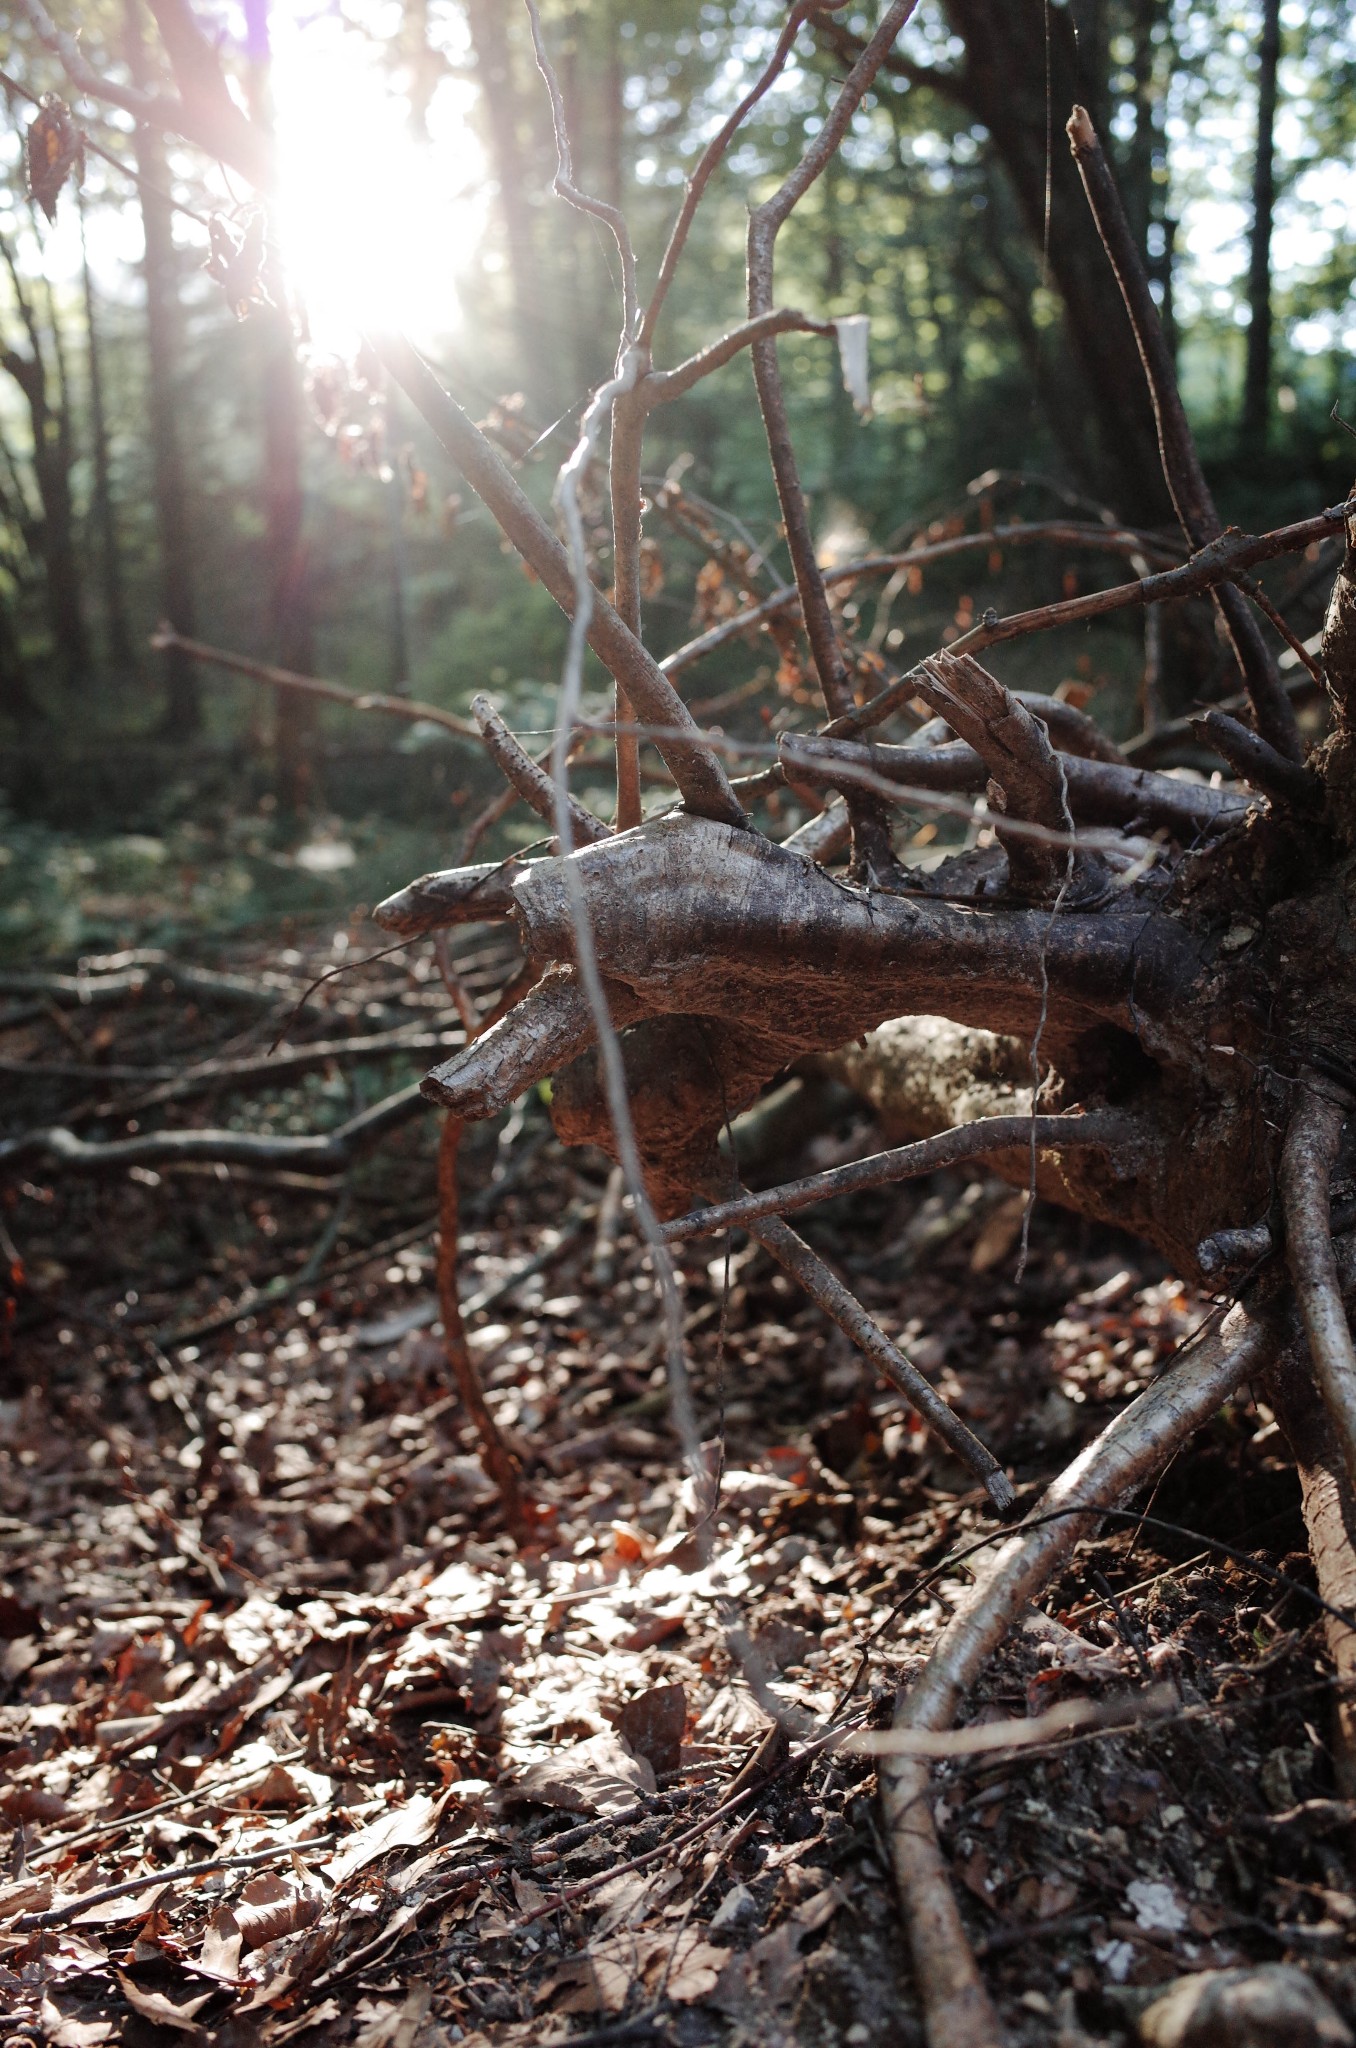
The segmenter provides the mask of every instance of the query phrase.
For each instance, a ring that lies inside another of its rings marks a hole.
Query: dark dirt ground
[[[896,1684],[922,1661],[969,1572],[961,1563],[915,1592],[916,1577],[991,1528],[979,1496],[763,1255],[736,1238],[683,1249],[684,1303],[703,1429],[725,1452],[715,1549],[704,1559],[668,1411],[652,1287],[631,1237],[599,1239],[607,1161],[562,1152],[538,1100],[464,1145],[461,1285],[475,1357],[543,1515],[540,1550],[513,1550],[451,1387],[433,1302],[434,1117],[412,1123],[343,1178],[205,1166],[78,1177],[30,1166],[3,1193],[14,1301],[0,1384],[0,2039],[17,2043],[401,2048],[584,2041],[905,2044],[922,2040],[869,1755],[814,1742],[828,1721],[882,1720]],[[936,1808],[968,1925],[1014,2042],[1124,2040],[1154,1985],[1233,1961],[1299,1961],[1356,2017],[1350,1810],[1332,1798],[1325,1657],[1310,1603],[1208,1547],[1215,1538],[1308,1585],[1297,1484],[1268,1410],[1240,1399],[1166,1473],[1151,1510],[1195,1534],[1106,1525],[997,1657],[967,1718],[998,1721],[1168,1682],[1177,1703],[1153,1725],[940,1765]],[[1010,1466],[1026,1504],[1209,1312],[1133,1242],[1038,1209],[1026,1277],[1013,1279],[1022,1198],[961,1172],[814,1211],[809,1234]],[[310,976],[361,950],[368,934],[323,932],[246,943],[202,963],[272,985],[260,999],[170,989],[152,962],[141,994],[0,990],[7,1131],[63,1120],[88,1136],[193,1124],[296,1132],[327,1127],[423,1071],[427,1050],[332,1058],[312,1075],[155,1100],[164,1082],[110,1071],[264,1051]],[[289,1045],[457,1025],[437,973],[387,960],[325,983],[289,1027]],[[742,1628],[796,1738],[772,1781],[728,1816],[714,1817],[770,1723],[730,1645]],[[851,1107],[793,1155],[800,1172],[873,1148],[880,1135]],[[478,937],[458,957],[482,1006],[507,969],[502,943]]]

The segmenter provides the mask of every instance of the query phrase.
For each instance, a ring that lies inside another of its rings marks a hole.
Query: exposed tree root
[[[1343,1300],[1331,1232],[1330,1189],[1348,1109],[1330,1083],[1311,1073],[1300,1077],[1281,1159],[1281,1193],[1286,1225],[1287,1258],[1318,1384],[1340,1446],[1349,1481],[1356,1482],[1356,1353]]]
[[[1265,1369],[1279,1346],[1275,1328],[1239,1306],[1111,1423],[1046,1491],[1035,1513],[1085,1506],[1089,1511],[1017,1533],[1004,1545],[942,1634],[923,1672],[896,1703],[895,1725],[902,1729],[944,1729],[1022,1607],[1032,1600],[1096,1522],[1096,1507],[1115,1505],[1147,1481],[1242,1382]],[[929,1763],[923,1758],[902,1755],[881,1765],[882,1801],[930,2048],[1000,2048],[1002,2033],[963,1928],[932,1816]]]
[[[438,1158],[439,1223],[436,1278],[446,1355],[461,1401],[478,1434],[486,1473],[497,1489],[508,1530],[520,1543],[532,1534],[532,1508],[524,1493],[519,1465],[502,1435],[487,1401],[477,1368],[466,1340],[458,1287],[458,1204],[457,1159],[463,1125],[451,1114],[444,1119]]]
[[[1320,1595],[1332,1606],[1356,1614],[1356,1497],[1344,1463],[1341,1443],[1330,1413],[1316,1388],[1301,1346],[1292,1346],[1278,1358],[1266,1376],[1266,1390],[1295,1457],[1301,1484],[1303,1514]],[[1356,1799],[1356,1631],[1327,1614],[1324,1628],[1339,1687],[1334,1696],[1331,1730],[1334,1771],[1340,1793]],[[1356,1276],[1356,1253],[1344,1246],[1343,1277],[1349,1289]]]

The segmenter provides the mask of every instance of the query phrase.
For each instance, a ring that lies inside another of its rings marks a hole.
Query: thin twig
[[[332,1846],[335,1837],[321,1836],[301,1843],[285,1844],[239,1856],[211,1858],[159,1872],[146,1873],[78,1896],[46,1911],[19,1915],[9,1924],[12,1931],[23,1932],[65,1925],[97,1907],[117,1899],[226,1870],[251,1868]]]
[[[744,1194],[664,1224],[664,1236],[670,1244],[748,1224],[763,1217],[788,1215],[823,1201],[925,1175],[969,1161],[1026,1147],[1032,1130],[1032,1118],[1022,1115],[989,1117],[961,1125],[922,1141],[893,1149],[760,1192]],[[1139,1129],[1134,1119],[1114,1110],[1043,1116],[1034,1119],[1037,1146],[1058,1152],[1071,1143],[1109,1147],[1133,1144]]]
[[[451,1112],[445,1117],[439,1147],[438,1170],[439,1218],[436,1278],[447,1360],[464,1407],[478,1437],[486,1474],[497,1490],[508,1531],[520,1544],[532,1534],[534,1514],[523,1490],[520,1469],[501,1432],[486,1399],[480,1377],[465,1336],[457,1284],[459,1230],[457,1162],[462,1122]]]
[[[550,101],[557,161],[553,190],[575,208],[603,222],[613,234],[622,268],[624,338],[634,337],[638,322],[638,301],[635,257],[625,217],[617,207],[584,193],[574,182],[572,146],[559,83],[545,44],[536,0],[524,0],[529,19],[536,63],[546,85]]]
[[[462,737],[476,740],[482,736],[474,723],[441,707],[410,698],[360,691],[323,679],[302,675],[181,636],[171,625],[163,623],[149,641],[153,651],[177,651],[194,660],[217,666],[261,682],[272,688],[304,694],[342,704],[356,711],[373,711],[415,723],[432,723]]]
[[[552,778],[528,756],[487,697],[479,693],[472,701],[472,711],[488,752],[515,791],[535,814],[548,823],[553,823],[555,801]],[[595,844],[609,836],[609,828],[575,799],[568,798],[572,844]]]

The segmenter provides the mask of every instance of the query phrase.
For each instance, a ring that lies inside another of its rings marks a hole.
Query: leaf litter
[[[414,1125],[335,1188],[233,1173],[25,1183],[4,1212],[25,1259],[0,1414],[0,2013],[24,2043],[381,2048],[508,2048],[580,2038],[881,2044],[921,2041],[868,1756],[816,1743],[836,1709],[879,1723],[945,1621],[970,1567],[941,1576],[883,1626],[913,1580],[990,1526],[963,1476],[757,1252],[693,1248],[681,1268],[696,1389],[724,1457],[710,1559],[694,1534],[712,1490],[686,1481],[668,1419],[648,1272],[625,1234],[598,1259],[588,1224],[604,1205],[607,1162],[561,1152],[537,1103],[468,1140],[462,1225],[469,1342],[540,1513],[540,1547],[515,1551],[450,1386],[434,1304],[432,1134]],[[1304,1604],[1193,1540],[1104,1528],[1000,1652],[965,1717],[983,1725],[1123,1695],[1151,1672],[1181,1707],[1150,1727],[941,1762],[935,1810],[968,1927],[1015,2042],[1122,2040],[1169,1981],[1246,1964],[1297,1964],[1352,2016],[1350,1809],[1333,1787],[1321,1642]],[[1207,1309],[1129,1242],[1041,1211],[1026,1278],[1014,1282],[1002,1193],[962,1172],[834,1206],[810,1227],[888,1328],[1007,1462],[1027,1497],[1153,1375]],[[1295,1489],[1266,1409],[1240,1399],[1164,1478],[1153,1511],[1308,1580]],[[224,1024],[155,992],[100,1010],[91,1063],[211,1057]],[[441,987],[389,962],[325,989],[308,1029],[330,1041],[402,1018],[448,1025]],[[353,1076],[281,1091],[297,1128],[353,1113]],[[35,1060],[93,1025],[28,1018],[0,1040]],[[848,1111],[823,1145],[863,1143],[862,1112]],[[276,1277],[290,1292],[226,1314]],[[352,1221],[323,1241],[342,1192]],[[296,981],[326,961],[298,953]]]

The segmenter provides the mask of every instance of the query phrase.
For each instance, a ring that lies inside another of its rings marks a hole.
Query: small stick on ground
[[[981,1483],[1001,1518],[1006,1518],[1014,1505],[1013,1488],[995,1457],[888,1337],[851,1292],[799,1236],[779,1218],[766,1217],[749,1226],[750,1234],[805,1290],[820,1308],[833,1320]]]
[[[461,1399],[480,1439],[482,1458],[489,1478],[497,1488],[509,1533],[521,1544],[532,1531],[531,1507],[524,1493],[519,1466],[501,1434],[489,1406],[464,1332],[458,1290],[458,1202],[457,1157],[463,1127],[461,1119],[448,1113],[443,1125],[438,1158],[439,1222],[436,1280],[448,1363]]]
[[[1241,1383],[1265,1368],[1279,1347],[1279,1333],[1238,1306],[1221,1326],[1129,1406],[1081,1453],[1040,1500],[1036,1515],[1080,1505],[1090,1511],[1015,1534],[947,1626],[919,1679],[898,1698],[894,1720],[896,1728],[941,1730],[950,1726],[962,1698],[1025,1605],[1034,1599],[1096,1521],[1096,1508],[1116,1504],[1150,1479]],[[962,1924],[933,1819],[930,1764],[923,1757],[899,1756],[880,1767],[882,1802],[930,2048],[1001,2048],[1002,2033]]]

